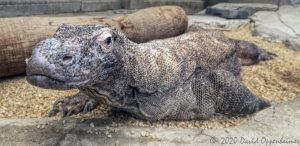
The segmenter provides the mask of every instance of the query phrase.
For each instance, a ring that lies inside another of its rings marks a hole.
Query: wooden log
[[[144,42],[155,39],[159,39],[169,37],[175,36],[183,33],[187,28],[188,22],[187,17],[184,10],[177,6],[164,6],[162,7],[155,7],[151,8],[143,9],[133,14],[117,18],[117,20],[119,23],[119,29],[123,31],[129,39],[135,42]]]
[[[87,16],[65,17],[27,17],[5,18],[0,19],[0,78],[3,77],[20,74],[25,72],[25,59],[31,56],[33,46],[40,41],[54,34],[59,25],[63,23],[72,24],[105,24],[116,27],[118,29],[124,32],[127,37],[133,41],[138,42],[142,42],[179,35],[185,31],[187,27],[187,16],[182,8],[175,6],[164,6],[162,7],[156,7],[144,9],[131,14],[113,19],[99,16]]]

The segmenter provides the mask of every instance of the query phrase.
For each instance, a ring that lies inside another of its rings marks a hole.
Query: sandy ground
[[[274,104],[286,101],[291,100],[298,94],[300,93],[300,52],[289,50],[281,43],[272,43],[265,41],[261,38],[252,36],[249,27],[245,27],[236,30],[223,32],[229,37],[239,39],[250,41],[265,49],[278,55],[276,59],[270,61],[262,62],[256,65],[243,67],[243,80],[253,93],[270,101]],[[39,117],[37,118],[45,117],[50,110],[53,103],[57,98],[72,95],[78,92],[77,90],[62,91],[41,89],[28,84],[23,76],[0,80],[0,118],[32,118]],[[124,123],[124,119],[126,124],[141,126],[145,126],[180,127],[188,127],[215,128],[219,128],[237,125],[247,121],[249,117],[243,118],[229,117],[217,117],[209,120],[171,121],[147,122],[131,118],[125,118],[121,116],[116,118],[116,123]],[[81,114],[73,117],[82,119],[100,117],[106,115],[109,108],[103,105],[85,115]],[[55,119],[60,119],[60,117],[56,115]]]

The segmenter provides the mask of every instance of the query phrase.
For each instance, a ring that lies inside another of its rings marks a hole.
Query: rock
[[[280,5],[293,5],[300,4],[300,0],[280,0],[279,6]]]
[[[232,3],[266,3],[278,5],[293,5],[300,4],[300,0],[227,0],[227,2]]]
[[[297,38],[291,38],[285,41],[287,42],[285,42],[286,46],[287,46],[291,49],[293,50],[300,51],[300,38],[299,37]]]
[[[292,6],[286,5],[285,6],[281,6],[279,10],[276,12],[266,12],[264,11],[255,13],[251,18],[253,22],[252,25],[252,29],[253,35],[261,36],[267,40],[272,41],[280,41],[286,44],[288,48],[300,51],[300,19],[296,19],[300,17],[300,5],[296,6]]]
[[[243,10],[230,10],[226,9],[212,8],[210,7],[206,9],[206,14],[209,15],[218,16],[223,18],[234,19],[247,19],[249,15],[247,11]]]
[[[228,0],[228,2],[233,3],[263,3],[276,4],[277,5],[280,0]]]
[[[270,4],[254,3],[219,3],[206,9],[206,14],[210,15],[219,16],[224,18],[233,19],[246,19],[253,14],[258,11],[276,11],[278,8],[278,6],[274,4]]]
[[[278,5],[293,5],[300,4],[300,0],[205,0],[205,4],[205,7],[210,6],[219,2],[223,2],[236,3],[266,3]],[[211,5],[207,5],[206,3],[208,3]],[[213,2],[210,2],[211,1]]]
[[[206,11],[206,9],[202,10],[201,11],[194,14],[195,15],[205,15]]]
[[[90,127],[94,128],[95,127],[94,123],[90,123]]]
[[[299,35],[300,35],[300,5],[296,6],[282,6],[278,11],[279,17],[280,15],[280,20],[295,33]]]
[[[110,134],[107,135],[108,138],[112,138],[112,135]]]
[[[204,16],[188,16],[189,25],[194,24],[202,26],[204,28],[209,28],[226,29],[233,29],[238,28],[242,26],[244,26],[250,23],[250,20],[248,19],[238,20],[240,19],[230,19],[230,20],[214,16],[202,15]]]

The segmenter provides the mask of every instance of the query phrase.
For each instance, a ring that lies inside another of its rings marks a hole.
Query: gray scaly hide
[[[244,116],[270,106],[267,102],[251,93],[240,80],[241,65],[237,49],[237,42],[227,38],[219,31],[190,31],[177,37],[151,41],[146,43],[138,44],[130,41],[120,32],[113,28],[102,25],[90,25],[74,26],[62,25],[53,37],[46,39],[37,44],[32,55],[27,61],[27,79],[29,83],[43,88],[64,89],[79,88],[81,92],[74,96],[65,98],[54,104],[51,114],[59,112],[58,106],[67,106],[76,103],[82,103],[70,109],[62,108],[66,114],[70,115],[93,109],[99,104],[106,104],[131,114],[136,117],[149,120],[172,119],[176,120],[191,119],[206,119],[216,114],[224,114],[232,116]]]

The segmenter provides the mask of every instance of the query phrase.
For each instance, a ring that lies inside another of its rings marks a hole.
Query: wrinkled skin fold
[[[44,88],[63,90],[67,89],[78,88],[81,92],[73,96],[60,99],[54,104],[50,116],[60,112],[65,116],[89,111],[101,104],[106,104],[131,114],[136,117],[148,120],[170,119],[174,120],[207,119],[217,114],[223,114],[231,116],[243,116],[256,112],[269,106],[268,102],[256,96],[244,85],[240,79],[241,65],[248,65],[257,63],[261,60],[273,59],[276,55],[259,48],[255,45],[245,41],[235,40],[226,38],[222,32],[214,30],[206,30],[193,26],[186,33],[176,37],[152,41],[145,43],[137,44],[127,39],[122,33],[115,29],[104,25],[82,25],[78,26],[62,25],[52,37],[42,41],[35,46],[32,56],[27,61],[27,80],[30,84]]]

